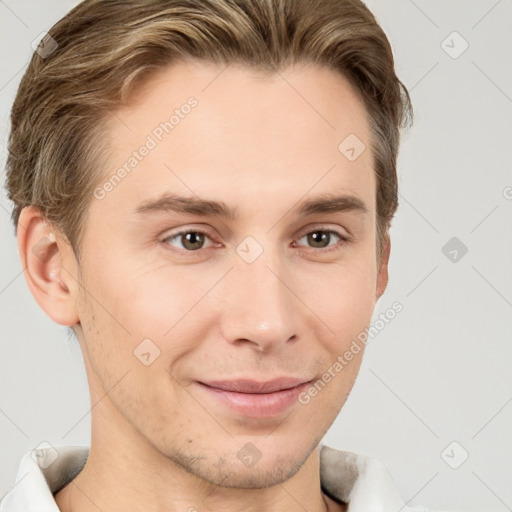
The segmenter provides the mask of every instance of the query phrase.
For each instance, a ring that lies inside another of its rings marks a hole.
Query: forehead
[[[370,210],[374,209],[374,180],[369,142],[369,127],[365,108],[356,91],[342,75],[325,67],[311,64],[297,65],[271,75],[264,75],[237,63],[226,66],[196,61],[180,62],[161,70],[139,87],[126,106],[119,109],[106,121],[106,135],[110,148],[106,180],[124,166],[126,177],[109,192],[109,205],[114,209],[169,191],[184,194],[224,200],[230,195],[232,205],[239,208],[274,201],[280,195],[288,203],[295,202],[308,193],[352,192],[364,199]]]

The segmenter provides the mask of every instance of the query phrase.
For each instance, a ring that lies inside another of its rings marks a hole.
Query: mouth
[[[207,395],[209,399],[214,401],[215,406],[227,409],[233,414],[254,418],[266,418],[278,416],[298,402],[298,396],[311,384],[312,380],[284,377],[265,382],[243,379],[226,381],[228,380],[201,382],[197,382],[201,392]]]

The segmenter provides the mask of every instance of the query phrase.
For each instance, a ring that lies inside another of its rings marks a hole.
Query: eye
[[[170,246],[180,252],[186,252],[191,253],[210,247],[205,245],[206,238],[211,240],[211,236],[208,232],[198,229],[191,229],[187,230],[183,230],[166,237],[162,241],[163,243]],[[323,253],[337,250],[350,241],[348,237],[337,231],[321,227],[314,230],[310,231],[297,240],[298,241],[305,239],[307,244],[311,244],[310,247],[316,249]],[[332,245],[333,236],[340,241]]]
[[[339,249],[344,244],[349,242],[348,237],[334,230],[319,228],[309,232],[297,240],[299,241],[305,238],[307,243],[312,244],[312,248],[320,249],[321,252],[328,252]],[[332,245],[328,245],[332,240],[333,235],[343,243],[339,243]]]
[[[161,241],[172,246],[177,247],[171,243],[176,241],[182,246],[176,248],[188,252],[193,252],[204,248],[205,239],[210,238],[207,232],[200,230],[184,230],[167,237]]]

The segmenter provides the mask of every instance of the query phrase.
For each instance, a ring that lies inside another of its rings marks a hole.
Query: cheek
[[[154,283],[147,284],[140,276],[133,275],[128,278],[112,272],[106,272],[102,274],[98,273],[83,283],[84,289],[80,305],[80,316],[84,337],[84,357],[91,385],[95,388],[99,399],[107,390],[111,399],[119,409],[124,411],[134,420],[150,403],[154,404],[154,413],[165,415],[168,411],[168,405],[177,399],[174,393],[176,388],[169,373],[170,367],[169,361],[177,358],[187,350],[185,346],[170,347],[163,342],[163,333],[171,328],[174,322],[172,316],[165,313],[173,309],[171,304],[163,302],[158,294],[151,293]],[[102,297],[97,301],[92,297]]]
[[[91,290],[91,294],[101,298],[99,302],[105,313],[101,315],[107,324],[110,324],[113,331],[122,332],[133,337],[160,337],[173,326],[193,300],[195,295],[193,286],[188,286],[184,275],[178,271],[171,274],[153,265],[148,265],[144,268],[140,268],[125,256],[121,256],[115,260],[109,259],[96,262],[96,271],[92,274],[86,286]],[[123,266],[117,265],[116,261],[122,262]]]
[[[302,286],[304,301],[321,321],[327,326],[329,349],[331,353],[343,350],[345,345],[350,343],[370,322],[375,307],[376,293],[375,269],[370,262],[361,258],[359,263],[329,265],[307,274]]]
[[[90,356],[97,365],[107,369],[107,363],[114,366],[139,368],[140,364],[136,357],[137,352],[156,354],[155,366],[169,365],[175,359],[192,350],[199,330],[204,328],[205,322],[198,323],[191,314],[200,309],[200,301],[218,279],[218,272],[194,274],[191,267],[179,266],[164,268],[161,263],[157,265],[149,263],[142,268],[125,258],[105,258],[95,260],[95,268],[90,270],[84,286],[89,292],[84,295],[85,306],[80,314]],[[124,261],[123,267],[115,265],[115,261]],[[96,302],[93,297],[100,298]]]

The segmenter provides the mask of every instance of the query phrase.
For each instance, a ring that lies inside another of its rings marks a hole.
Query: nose
[[[242,260],[236,261],[233,268],[226,277],[222,290],[224,298],[225,309],[222,313],[222,332],[225,340],[230,343],[239,345],[245,344],[260,352],[265,352],[282,349],[287,344],[296,341],[299,335],[300,307],[300,301],[295,297],[289,282],[291,279],[290,272],[286,272],[285,265],[274,258],[267,257],[265,251],[256,261],[249,263]]]

